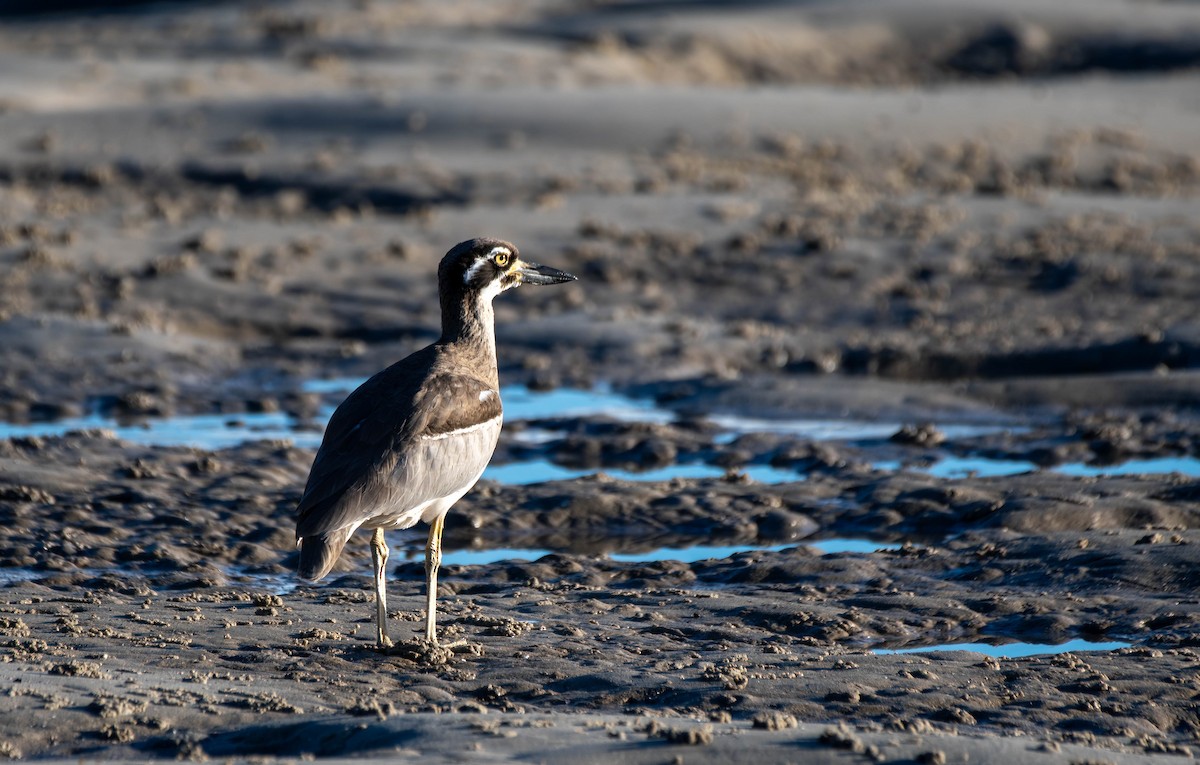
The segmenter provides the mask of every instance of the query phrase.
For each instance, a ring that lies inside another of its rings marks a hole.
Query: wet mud
[[[1200,274],[1200,122],[1187,105],[1195,87],[1200,11],[1179,3],[1026,5],[910,2],[873,4],[391,3],[139,4],[104,13],[86,3],[12,4],[0,25],[0,673],[0,756],[54,761],[249,758],[723,762],[752,755],[767,761],[1166,763],[1194,756],[1200,729],[1200,410],[1195,285]],[[493,471],[448,516],[439,603],[447,649],[420,645],[423,538],[395,533],[389,578],[393,651],[376,651],[366,539],[352,541],[332,575],[316,585],[295,580],[294,512],[324,419],[346,391],[324,380],[361,379],[437,337],[432,273],[448,246],[480,233],[514,240],[526,255],[581,276],[556,291],[507,294],[496,302],[501,379],[513,397]],[[192,415],[217,415],[217,430],[158,437]],[[598,405],[581,411],[552,396],[568,388]]]

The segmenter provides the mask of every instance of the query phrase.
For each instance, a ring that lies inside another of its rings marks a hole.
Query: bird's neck
[[[452,344],[481,355],[479,362],[485,365],[484,369],[495,370],[497,365],[492,295],[473,295],[464,300],[444,301],[442,307],[442,334],[440,342],[444,344]]]

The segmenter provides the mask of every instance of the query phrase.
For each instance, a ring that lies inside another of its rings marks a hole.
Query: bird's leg
[[[427,541],[425,566],[427,583],[426,640],[432,644],[437,645],[436,627],[436,611],[437,575],[441,560],[441,539],[444,523],[444,516],[437,516],[431,524]]]
[[[377,641],[379,648],[384,649],[392,646],[393,644],[387,633],[386,583],[387,563],[389,556],[389,551],[382,528],[376,528],[373,533],[370,544],[373,565],[377,613]]]

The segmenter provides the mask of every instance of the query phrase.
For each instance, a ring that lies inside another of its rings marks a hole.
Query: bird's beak
[[[536,285],[546,285],[578,280],[576,276],[547,266],[525,261],[519,261],[516,270],[521,277],[521,283]]]

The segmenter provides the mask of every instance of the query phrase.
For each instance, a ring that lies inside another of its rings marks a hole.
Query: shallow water
[[[1020,460],[997,459],[979,456],[945,456],[928,465],[909,465],[897,460],[878,461],[872,464],[875,469],[884,471],[913,470],[941,478],[953,479],[971,477],[1002,477],[1038,471],[1042,469],[1036,463]],[[1047,468],[1048,471],[1072,476],[1093,477],[1138,475],[1163,475],[1173,473],[1200,478],[1200,458],[1189,456],[1171,456],[1148,459],[1137,459],[1109,465],[1096,465],[1084,463],[1068,463]]]
[[[866,554],[881,550],[899,549],[900,545],[860,539],[833,538],[822,540],[800,540],[783,544],[763,545],[696,546],[685,548],[660,548],[644,552],[626,553],[610,553],[604,556],[618,562],[638,563],[670,560],[691,563],[703,560],[726,558],[739,553],[758,551],[777,551],[804,546],[816,548],[823,555],[850,553]],[[443,552],[443,563],[455,565],[484,565],[507,560],[522,560],[533,561],[556,552],[548,549],[526,549],[513,548],[480,550],[470,549]],[[419,559],[423,552],[414,551],[407,556],[411,559]]]
[[[867,554],[882,550],[900,549],[900,544],[874,542],[862,539],[832,538],[823,540],[802,540],[781,544],[765,546],[748,545],[726,546],[695,546],[681,549],[669,548],[661,548],[641,553],[615,553],[607,556],[614,560],[622,562],[646,562],[671,560],[689,563],[705,560],[726,558],[738,553],[757,551],[779,551],[804,546],[816,548],[822,555],[827,555],[848,553]]]
[[[0,438],[61,435],[71,431],[100,428],[114,431],[121,438],[143,444],[218,449],[253,440],[289,438],[302,447],[320,445],[321,433],[284,412],[212,414],[140,418],[133,423],[96,413],[78,417],[26,424],[0,423]],[[563,388],[542,392],[515,385],[502,388],[506,421],[513,421],[601,415],[628,422],[666,423],[675,420],[675,413],[656,405],[653,401],[624,396],[603,385],[591,390]],[[745,433],[760,432],[789,434],[816,440],[864,440],[888,438],[902,427],[902,423],[800,419],[758,419],[716,414],[708,419],[726,430],[715,440],[724,444]],[[301,390],[339,399],[365,381],[361,377],[304,381]],[[1010,430],[1000,426],[960,425],[951,424],[938,426],[948,437],[957,438]],[[556,437],[553,431],[532,428],[519,434],[520,439],[536,441]],[[320,410],[321,427],[332,414],[333,404]]]
[[[899,460],[880,461],[872,464],[875,469],[889,472],[908,469],[943,478],[950,479],[972,477],[1000,477],[1020,474],[1039,470],[1036,464],[1028,461],[995,459],[983,457],[970,457],[948,456],[937,460],[928,466],[916,465],[907,465]]]
[[[511,485],[524,485],[559,480],[567,480],[601,473],[618,479],[634,481],[663,481],[675,478],[722,478],[729,472],[721,467],[700,463],[677,464],[644,471],[633,471],[609,468],[587,469],[574,469],[560,466],[546,460],[532,460],[527,461],[488,466],[484,478]],[[757,483],[773,484],[804,480],[804,475],[797,472],[760,465],[740,467],[734,472],[746,475]]]
[[[864,539],[842,538],[831,538],[822,540],[807,541],[803,543],[816,548],[824,555],[851,553],[858,554],[867,554],[875,552],[901,549],[902,545],[898,543],[884,543]]]
[[[993,645],[985,643],[970,643],[948,644],[898,649],[873,649],[872,653],[879,655],[925,653],[947,651],[968,651],[998,658],[1012,658],[1092,651],[1109,651],[1131,647],[1131,643],[1118,641],[1100,642],[1093,642],[1080,639],[1075,639],[1059,644],[1038,644],[1018,642],[1001,645]]]
[[[267,574],[246,572],[236,567],[221,567],[221,571],[226,578],[228,586],[242,585],[258,590],[265,590],[273,594],[284,595],[293,592],[303,581],[291,574]],[[119,568],[108,569],[90,568],[79,568],[60,571],[46,570],[38,570],[22,567],[0,568],[0,587],[65,575],[85,575],[91,577],[96,577],[108,574],[129,574],[127,570]],[[155,574],[147,572],[135,574],[144,577],[151,586],[155,586]]]
[[[526,420],[572,416],[577,417],[603,415],[624,421],[665,423],[672,421],[676,415],[671,411],[658,407],[653,401],[629,397],[615,392],[609,386],[601,385],[589,390],[570,388],[559,388],[548,391],[534,391],[522,385],[502,386],[501,393],[506,421]],[[366,378],[338,378],[327,380],[310,380],[303,383],[300,388],[306,392],[322,394],[348,394],[361,384]]]
[[[1177,473],[1200,478],[1200,458],[1192,456],[1171,456],[1148,459],[1136,459],[1113,465],[1100,466],[1081,463],[1063,464],[1052,469],[1056,472],[1076,476],[1106,476]]]
[[[27,568],[0,568],[0,586],[5,586],[18,583],[36,580],[51,575],[56,572],[35,571]]]
[[[716,442],[726,443],[747,432],[771,433],[794,436],[812,440],[853,441],[886,440],[902,429],[905,423],[895,422],[813,419],[790,419],[786,418],[766,419],[719,414],[713,414],[706,418],[726,431]],[[958,439],[1007,432],[1016,432],[1020,429],[1001,425],[939,424],[937,429],[950,439]]]
[[[962,478],[974,476],[983,477],[998,477],[1014,475],[1036,471],[1039,467],[1034,463],[1026,461],[952,456],[940,460],[930,467],[927,472],[934,476],[944,478]]]
[[[740,553],[756,551],[777,551],[804,546],[816,548],[822,555],[850,553],[867,554],[882,550],[899,549],[900,544],[876,542],[864,539],[832,538],[820,540],[800,540],[784,544],[762,545],[696,546],[685,548],[662,548],[636,553],[610,553],[605,556],[615,561],[632,563],[673,560],[689,563],[705,560],[725,558]],[[497,548],[493,549],[463,549],[443,552],[442,563],[448,565],[477,566],[512,560],[532,561],[562,551],[534,548]],[[305,583],[292,574],[272,574],[248,572],[236,567],[222,567],[222,571],[231,586],[242,585],[280,595],[291,593]],[[78,569],[67,571],[46,571],[20,567],[0,568],[0,587],[64,574],[81,573],[96,577],[113,571],[97,569]],[[423,544],[410,546],[398,545],[395,550],[398,558],[406,560],[423,560]],[[153,586],[154,574],[143,574]]]
[[[118,419],[97,414],[51,421],[25,424],[0,423],[0,439],[12,438],[57,436],[80,430],[101,429],[113,432],[120,439],[139,444],[155,446],[187,446],[206,449],[222,449],[257,440],[287,439],[299,446],[316,447],[320,442],[322,433],[304,427],[292,417],[282,412],[263,413],[186,415],[150,418],[133,423],[124,423]]]
[[[231,586],[242,585],[255,589],[265,590],[274,595],[287,595],[293,592],[303,584],[310,584],[293,574],[269,574],[249,573],[233,569],[224,570]]]
[[[79,430],[102,429],[114,432],[118,438],[143,445],[184,446],[207,449],[222,449],[257,440],[288,439],[300,447],[314,448],[320,445],[324,426],[336,407],[331,405],[321,408],[318,429],[283,412],[185,415],[124,420],[96,413],[84,416],[24,424],[0,423],[0,439],[36,436],[56,436]],[[590,391],[569,388],[537,393],[519,385],[504,387],[502,391],[506,419],[510,421],[600,414],[631,422],[668,422],[675,416],[650,402],[623,396],[603,387]],[[330,380],[310,380],[301,385],[303,391],[326,395],[347,394],[364,381],[356,377]]]
[[[256,440],[289,440],[300,447],[317,448],[322,439],[321,427],[335,409],[331,403],[320,410],[318,427],[281,412],[189,415],[148,418],[133,423],[97,413],[54,421],[23,424],[0,423],[0,439],[33,436],[53,436],[86,429],[107,429],[123,440],[150,446],[185,446],[217,450]],[[593,390],[562,388],[540,393],[519,385],[503,387],[506,420],[514,421],[602,415],[629,422],[669,423],[676,415],[649,400],[626,397],[603,385]],[[760,419],[713,414],[709,419],[724,430],[715,440],[725,443],[750,432],[780,433],[816,440],[861,441],[887,439],[902,427],[902,423],[803,419]],[[722,478],[727,470],[713,465],[690,463],[645,471],[572,469],[539,459],[488,467],[484,477],[506,484],[526,484],[578,478],[600,472],[625,480],[660,481],[675,478]],[[882,471],[915,470],[941,478],[1000,477],[1035,471],[1040,467],[1029,461],[947,455],[928,465],[909,465],[897,460],[877,461],[873,467]],[[1050,468],[1055,472],[1078,476],[1094,476],[1177,473],[1200,477],[1200,459],[1189,455],[1137,460],[1103,466],[1076,463]],[[359,385],[362,378],[339,378],[327,380],[308,380],[301,385],[302,390],[338,399]],[[753,464],[737,470],[759,483],[774,484],[806,479],[804,473]],[[960,438],[1013,430],[1005,425],[939,424],[939,428],[948,438]],[[553,431],[529,427],[516,433],[515,438],[526,443],[544,442],[561,436]]]

